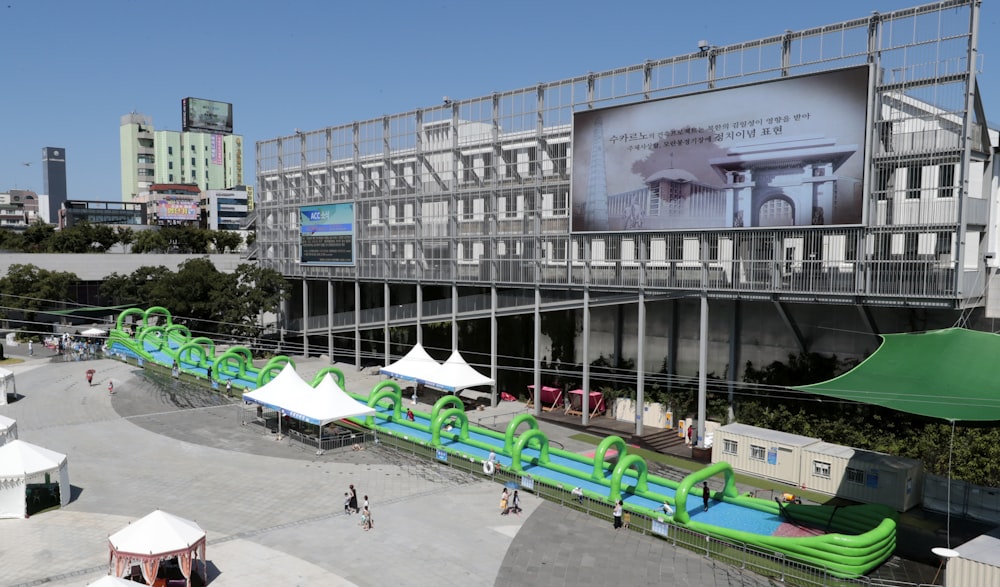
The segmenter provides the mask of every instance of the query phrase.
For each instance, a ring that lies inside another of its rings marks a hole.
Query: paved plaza
[[[107,573],[109,535],[157,508],[197,522],[207,533],[208,583],[214,587],[261,585],[585,585],[669,581],[695,585],[766,585],[766,581],[632,532],[615,532],[608,524],[525,494],[521,516],[498,516],[499,486],[430,462],[415,460],[386,449],[328,451],[325,455],[275,438],[261,427],[241,424],[242,407],[203,390],[151,381],[137,368],[113,361],[59,362],[36,356],[10,368],[16,373],[18,398],[0,411],[17,420],[20,439],[66,454],[73,493],[69,506],[25,519],[0,520],[0,586],[84,586]],[[343,494],[352,482],[371,499],[374,527],[369,533],[359,528],[359,517],[344,515]],[[347,368],[349,390],[368,391],[378,378]],[[573,432],[543,425],[555,444],[574,450],[587,449],[568,438]],[[469,416],[488,424],[510,419],[509,405]],[[308,378],[324,364],[320,359],[300,363],[299,371]],[[89,367],[98,370],[93,387],[87,385],[84,374]],[[116,395],[106,393],[109,379],[115,383]]]

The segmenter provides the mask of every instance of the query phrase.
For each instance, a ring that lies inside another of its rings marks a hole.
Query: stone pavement
[[[70,506],[24,519],[0,520],[0,586],[48,585],[57,587],[89,584],[107,572],[107,536],[157,508],[197,521],[208,533],[209,584],[214,587],[266,585],[443,585],[559,585],[638,584],[662,579],[692,585],[767,585],[766,581],[673,547],[657,539],[611,529],[610,525],[525,494],[522,516],[497,516],[498,486],[429,462],[415,461],[387,449],[329,451],[322,455],[275,439],[256,425],[241,426],[242,407],[203,390],[173,384],[155,385],[136,368],[113,361],[55,362],[38,357],[7,367],[16,372],[18,398],[0,412],[17,420],[20,439],[66,454],[73,494]],[[343,510],[343,494],[350,482],[371,498],[375,527],[366,533]],[[378,379],[345,367],[351,391],[369,390]],[[570,450],[593,448],[570,440],[571,432],[542,428]],[[324,363],[301,361],[298,370],[307,378]],[[508,408],[502,404],[469,418],[490,418]],[[97,368],[94,387],[87,387],[84,370]],[[107,380],[115,382],[116,395],[108,396]]]

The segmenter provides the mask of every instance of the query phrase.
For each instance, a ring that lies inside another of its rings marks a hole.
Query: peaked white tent
[[[0,405],[4,405],[8,403],[8,394],[16,395],[16,390],[14,374],[12,371],[2,368],[0,368]]]
[[[206,532],[196,523],[159,510],[156,510],[119,531],[109,537],[111,574],[117,577],[124,577],[133,565],[139,565],[143,580],[151,586],[157,577],[160,561],[176,557],[182,574],[190,587],[193,562],[196,558],[202,562],[202,579],[207,578],[207,565],[205,560],[206,540]]]
[[[289,364],[271,381],[257,390],[243,394],[244,401],[261,405],[294,419],[322,427],[329,423],[349,417],[371,414],[377,411],[350,397],[336,382],[331,374],[327,374],[314,389],[300,377]]]
[[[11,441],[17,439],[17,431],[16,420],[0,415],[0,447]]]
[[[428,354],[419,342],[407,354],[397,361],[380,369],[381,374],[388,376],[428,384],[441,365]]]
[[[135,587],[136,583],[132,581],[108,575],[88,584],[88,587]]]
[[[456,392],[467,388],[485,385],[494,385],[494,380],[481,374],[468,364],[456,349],[447,360],[433,375],[433,379],[425,384],[445,391]]]
[[[47,488],[31,488],[30,493],[28,485],[46,482],[55,474],[58,478],[58,502],[60,506],[68,505],[71,495],[66,456],[21,440],[13,440],[0,447],[0,518],[27,518],[29,498],[35,507],[41,507],[50,502],[54,503],[55,497]]]

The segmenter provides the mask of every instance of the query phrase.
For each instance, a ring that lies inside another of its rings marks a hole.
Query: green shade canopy
[[[875,405],[909,413],[952,421],[1000,421],[1000,374],[995,366],[1000,362],[1000,336],[990,333],[957,328],[922,333],[882,335],[883,343],[870,357],[849,372],[828,381],[792,388],[804,392]]]

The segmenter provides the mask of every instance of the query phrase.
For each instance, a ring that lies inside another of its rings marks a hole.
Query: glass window
[[[725,439],[723,446],[723,452],[727,454],[731,454],[735,455],[738,451],[738,442],[733,440]]]
[[[766,457],[766,450],[764,446],[751,445],[751,449],[750,458],[753,460],[758,460],[763,461]]]
[[[831,477],[831,467],[830,463],[819,461],[813,461],[813,475],[816,476],[828,479]]]
[[[865,484],[865,471],[849,467],[846,467],[846,481],[857,484]]]
[[[173,155],[173,150],[172,146],[169,146],[167,147],[168,155]]]

